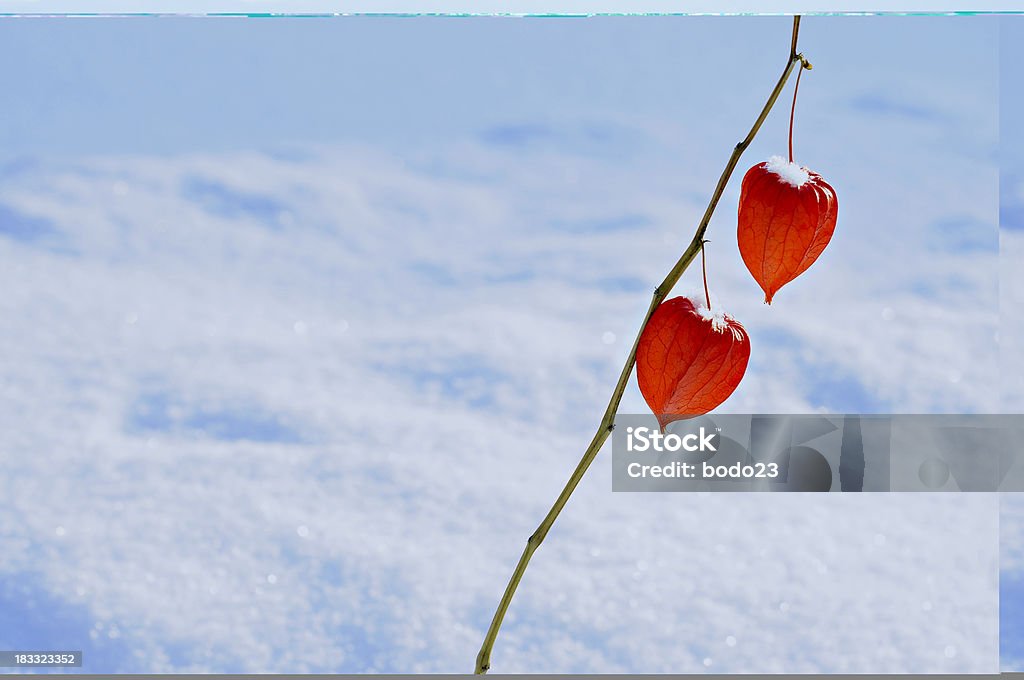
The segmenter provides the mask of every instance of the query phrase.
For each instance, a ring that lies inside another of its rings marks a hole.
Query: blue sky
[[[647,18],[577,19],[436,18],[0,20],[0,82],[7,102],[0,148],[0,316],[15,332],[0,338],[0,539],[12,549],[0,551],[0,647],[61,640],[84,649],[89,671],[467,671],[518,551],[571,469],[594,426],[655,284],[686,244],[731,146],[745,133],[782,67],[790,34],[786,18]],[[730,184],[709,231],[709,275],[715,300],[746,324],[754,347],[745,381],[722,409],[737,412],[990,412],[1018,408],[1000,376],[1015,374],[1005,302],[1019,276],[1004,256],[1018,243],[999,228],[999,83],[998,22],[990,18],[845,18],[806,19],[800,45],[816,66],[802,79],[795,144],[797,160],[827,176],[840,194],[840,225],[826,255],[767,308],[734,247],[738,180]],[[496,671],[993,671],[998,667],[999,500],[977,495],[762,499],[610,493],[610,469],[602,456],[535,560],[494,654]],[[785,150],[786,97],[782,99],[739,168]],[[1004,584],[1019,576],[1020,531],[1005,532],[1020,513],[1003,504]],[[631,382],[621,411],[647,410]],[[700,278],[688,271],[678,292],[695,291]],[[1002,589],[1004,618],[1020,592]]]
[[[485,135],[490,128],[538,132],[561,117],[602,119],[626,117],[696,124],[703,109],[702,94],[714,92],[725,73],[738,74],[743,84],[734,106],[715,115],[728,117],[724,130],[739,131],[780,70],[777,41],[764,40],[766,28],[785,34],[789,24],[784,17],[729,22],[729,50],[720,47],[721,18],[653,17],[572,19],[368,18],[334,20],[286,18],[260,20],[164,18],[6,20],[0,26],[3,60],[21,65],[1,76],[11,101],[0,143],[6,154],[171,153],[194,150],[235,150],[295,143],[356,142],[397,148],[459,138],[472,131]],[[846,83],[833,104],[852,106],[866,114],[925,121],[938,114],[934,106],[946,93],[930,91],[915,101],[913,85],[900,77],[964,37],[958,22],[921,17],[929,31],[909,31],[901,19],[814,18],[807,21],[802,46],[835,79]],[[876,70],[882,58],[864,54],[862,44],[867,37],[888,45],[898,42],[906,67]],[[952,79],[978,72],[982,57],[967,57],[949,65]],[[824,91],[811,85],[801,102],[808,116]],[[777,116],[769,129],[780,130],[786,116]]]
[[[1000,73],[1001,157],[1000,226],[1005,229],[1018,230],[1024,229],[1024,193],[1020,188],[1024,172],[1024,133],[1015,122],[1024,112],[1024,94],[1019,86],[1021,75],[1020,63],[1024,60],[1024,48],[1019,40],[1024,33],[1024,23],[1018,18],[1007,18],[1002,21],[1000,46],[1002,67]]]

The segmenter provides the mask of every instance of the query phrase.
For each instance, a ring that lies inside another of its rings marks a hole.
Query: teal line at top
[[[50,17],[90,18],[101,17],[205,17],[284,18],[379,17],[409,18],[416,17],[439,17],[462,18],[487,17],[514,18],[577,18],[623,16],[717,16],[721,17],[740,16],[818,16],[977,16],[1024,15],[1024,9],[1018,10],[941,11],[830,11],[808,12],[605,12],[579,13],[511,13],[489,12],[476,13],[434,12],[214,12],[107,12],[0,12],[0,18],[21,17],[35,18]]]

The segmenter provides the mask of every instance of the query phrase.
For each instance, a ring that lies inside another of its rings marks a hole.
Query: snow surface
[[[483,185],[427,175],[385,155],[341,149],[298,164],[255,155],[90,160],[41,167],[8,181],[6,205],[56,225],[34,242],[2,241],[3,315],[19,332],[3,335],[2,531],[12,549],[0,555],[0,571],[68,601],[147,656],[118,662],[130,670],[255,670],[455,671],[467,668],[519,550],[564,481],[598,417],[649,292],[599,277],[646,276],[656,228],[586,237],[544,226],[515,232],[518,206],[545,204],[552,218],[576,210],[571,188],[525,183],[535,172],[556,177],[558,162],[534,157],[520,166],[483,152],[472,163],[504,174],[501,183]],[[715,670],[986,669],[994,665],[998,528],[996,499],[982,496],[751,497],[609,494],[608,456],[602,456],[535,559],[495,652],[495,666],[508,670],[676,671],[714,659]],[[846,284],[861,268],[840,256],[790,297],[790,310],[776,320],[760,312],[752,282],[717,253],[716,289],[740,308],[756,354],[729,411],[860,407],[837,387],[816,387],[820,372],[851,368],[867,392],[902,408],[985,407],[990,391],[969,348],[986,323],[983,304],[955,310],[904,291],[899,316],[884,322],[876,301]],[[614,164],[576,162],[595,184],[614,186],[627,178]],[[667,224],[699,213],[698,203],[665,205]],[[875,366],[854,328],[872,328],[880,355]],[[844,317],[810,312],[830,295],[843,302]],[[622,412],[645,411],[632,382]],[[935,370],[949,388],[921,389]],[[544,258],[551,251],[575,253],[572,263]],[[946,375],[965,366],[955,390]]]

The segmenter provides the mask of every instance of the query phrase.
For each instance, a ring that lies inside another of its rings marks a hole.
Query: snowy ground
[[[421,31],[423,39],[494,44],[467,71],[509,72],[504,87],[528,102],[511,113],[480,101],[452,107],[453,129],[409,143],[335,138],[270,145],[254,134],[246,149],[193,149],[164,135],[174,149],[32,151],[27,141],[0,169],[0,415],[0,647],[84,648],[87,671],[467,672],[522,545],[557,493],[594,429],[654,286],[688,241],[721,166],[777,77],[786,21],[737,19],[671,24],[640,20],[561,24],[467,19],[468,31],[443,22],[362,24],[372,39]],[[1017,233],[998,232],[996,23],[982,20],[850,19],[807,21],[805,47],[817,66],[802,81],[797,156],[836,186],[841,208],[836,238],[817,264],[766,307],[735,250],[736,180],[708,231],[711,290],[752,335],[748,375],[724,408],[736,412],[1000,412],[1020,409],[1008,389],[1002,291],[1015,276]],[[533,561],[493,653],[494,670],[569,672],[991,672],[998,669],[1000,499],[989,495],[739,496],[611,493],[608,455],[602,455]],[[738,30],[747,38],[708,75],[696,68],[691,85],[706,101],[673,91],[632,110],[618,94],[664,74],[636,75],[618,61],[640,64],[659,40],[683,62]],[[245,31],[165,21],[132,29],[195,38],[199,53],[224,29],[239,51],[266,44],[270,23]],[[741,167],[783,150],[786,107],[780,105]],[[1019,515],[1004,507],[1004,577],[1021,572]],[[567,82],[544,63],[612,38]],[[380,68],[438,57],[395,38]],[[284,32],[295,46],[328,39],[322,22],[311,21]],[[167,78],[181,76],[169,52],[139,50]],[[259,89],[243,77],[225,96],[230,108]],[[621,411],[643,412],[643,400],[631,383]],[[886,53],[856,51],[868,38],[888,41]],[[442,119],[447,89],[423,105]],[[102,110],[84,88],[71,107]],[[31,131],[30,116],[15,103],[11,118]],[[374,88],[411,88],[416,73]],[[517,51],[523,36],[537,37],[535,54]],[[681,292],[699,285],[695,270],[684,277]],[[125,31],[95,21],[88,31]]]

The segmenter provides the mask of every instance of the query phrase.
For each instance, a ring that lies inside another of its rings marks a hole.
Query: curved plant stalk
[[[769,97],[746,137],[735,146],[722,174],[690,244],[654,292],[651,302],[612,394],[597,431],[572,475],[537,529],[530,537],[504,593],[484,639],[476,661],[475,674],[485,674],[490,666],[490,655],[504,617],[518,586],[533,555],[544,539],[573,492],[614,428],[614,418],[635,363],[639,339],[652,315],[702,248],[706,229],[740,157],[753,140],[775,103],[795,66],[810,69],[812,65],[797,51],[800,17],[795,16],[793,21],[791,47],[785,68]]]

